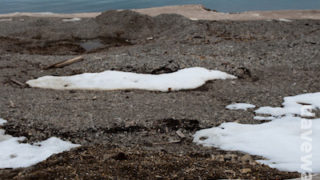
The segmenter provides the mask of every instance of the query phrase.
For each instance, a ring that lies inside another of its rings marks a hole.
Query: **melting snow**
[[[195,21],[200,20],[197,18],[191,18],[193,17],[189,18],[190,20]]]
[[[281,18],[277,20],[280,20],[278,21],[287,22],[292,22],[292,20],[283,18]]]
[[[251,104],[243,103],[234,103],[236,104],[231,104],[225,107],[228,109],[233,110],[246,110],[251,108],[255,108],[256,106]]]
[[[8,18],[4,19],[0,19],[0,22],[8,22],[12,21],[12,18]]]
[[[301,109],[307,105],[309,105],[314,109],[320,109],[320,92],[316,93],[310,93],[287,97],[284,98],[284,103],[282,103],[283,107],[272,107],[268,106],[259,108],[255,112],[258,114],[266,114],[274,116],[280,116],[292,114],[295,115],[300,115],[301,113]]]
[[[81,18],[72,18],[68,19],[62,19],[63,22],[72,22],[81,21]]]
[[[255,116],[254,119],[257,120],[262,120],[260,121],[265,120],[273,120],[276,118],[272,116]]]
[[[6,120],[0,118],[0,126],[7,122]]]
[[[156,75],[144,74],[139,74],[130,72],[112,71],[106,71],[98,73],[86,73],[78,75],[57,77],[55,76],[47,76],[41,77],[37,79],[26,81],[32,87],[55,89],[61,90],[74,89],[99,90],[109,90],[132,89],[138,89],[154,91],[161,91],[165,92],[170,91],[175,91],[185,89],[192,89],[197,88],[203,85],[206,81],[210,80],[219,79],[233,79],[237,77],[220,71],[214,70],[208,70],[204,68],[196,67],[192,68],[188,68],[180,70],[176,72],[165,74]]]
[[[217,127],[198,131],[194,136],[194,142],[207,146],[212,146],[227,150],[243,151],[248,153],[265,157],[268,160],[260,160],[260,162],[281,170],[290,171],[296,171],[303,172],[307,169],[302,169],[301,166],[306,162],[302,162],[301,158],[306,158],[309,154],[301,150],[301,148],[305,148],[305,143],[312,143],[312,158],[308,159],[312,161],[312,170],[315,174],[320,172],[320,119],[316,118],[307,120],[300,116],[303,112],[304,116],[314,117],[314,114],[310,112],[310,109],[320,109],[320,92],[318,93],[311,93],[288,97],[284,98],[283,107],[262,107],[255,111],[256,113],[272,115],[266,119],[273,121],[255,125],[248,124],[230,123],[224,123]],[[305,126],[309,123],[312,122],[312,126],[310,129]],[[262,116],[256,116],[256,119],[262,119]],[[308,141],[311,137],[312,141]]]
[[[24,137],[13,137],[9,135],[5,135],[5,131],[1,129],[0,130],[0,168],[16,168],[27,167],[38,163],[45,160],[52,155],[58,153],[69,150],[74,147],[78,147],[79,145],[64,141],[56,137],[52,137],[44,141],[38,143],[32,144],[34,145],[23,143],[18,143],[24,140]],[[0,118],[0,125],[3,125],[6,121]]]

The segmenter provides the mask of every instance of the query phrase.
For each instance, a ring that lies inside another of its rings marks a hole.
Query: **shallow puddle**
[[[90,51],[95,50],[101,48],[105,47],[104,46],[104,45],[100,40],[96,39],[94,40],[92,40],[81,42],[79,45],[87,51]]]

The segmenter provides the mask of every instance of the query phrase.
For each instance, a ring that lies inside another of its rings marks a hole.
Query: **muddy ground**
[[[295,20],[291,22],[273,21],[193,21],[178,15],[163,15],[152,17],[129,11],[109,11],[95,18],[87,18],[74,22],[63,22],[61,18],[15,17],[10,21],[0,21],[0,117],[9,121],[3,127],[8,134],[27,137],[28,142],[40,141],[52,136],[84,145],[77,149],[50,157],[48,160],[29,168],[0,170],[0,179],[168,179],[208,179],[231,178],[268,179],[282,179],[299,177],[298,173],[281,172],[255,162],[259,157],[249,156],[240,152],[228,152],[217,149],[198,146],[192,143],[192,136],[197,130],[219,125],[224,122],[259,123],[253,120],[254,110],[242,111],[225,110],[225,106],[234,102],[246,102],[261,106],[281,106],[284,97],[309,92],[318,92],[320,88],[320,20]],[[98,72],[106,70],[117,70],[133,72],[158,74],[172,72],[185,68],[195,66],[221,70],[237,76],[237,80],[220,80],[212,81],[197,89],[167,93],[136,90],[114,91],[82,91],[78,90],[62,91],[31,88],[25,85],[25,81],[45,75],[70,75],[88,72]],[[83,54],[85,60],[63,68],[44,70],[48,65]]]

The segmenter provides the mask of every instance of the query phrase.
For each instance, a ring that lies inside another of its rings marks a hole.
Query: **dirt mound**
[[[117,47],[144,43],[159,37],[164,38],[176,36],[187,36],[193,32],[199,32],[201,28],[198,24],[180,15],[172,14],[161,15],[152,17],[128,10],[122,11],[113,10],[105,12],[95,18],[84,19],[74,22],[64,22],[62,18],[43,18],[39,17],[35,18],[26,17],[16,18],[11,22],[2,22],[6,26],[0,29],[0,44],[2,47],[0,51],[22,53],[47,55],[51,54],[58,55],[70,55],[81,54],[89,52],[96,52],[107,49],[111,47]]]
[[[293,173],[281,172],[275,169],[270,168],[264,165],[256,164],[250,164],[250,157],[233,154],[228,154],[222,155],[215,159],[211,154],[192,153],[180,155],[168,153],[164,150],[156,152],[152,151],[146,151],[139,148],[116,148],[97,146],[95,147],[82,147],[75,150],[57,155],[33,167],[20,170],[16,170],[6,174],[0,172],[0,179],[91,179],[180,179],[272,179],[287,179],[299,177],[299,173]],[[244,161],[239,166],[238,161]]]
[[[135,39],[146,38],[150,36],[152,36],[155,26],[154,19],[151,17],[146,15],[142,15],[138,13],[131,11],[127,10],[123,11],[118,11],[115,10],[111,11],[107,11],[96,17],[96,20],[100,26],[100,31],[102,36],[107,36],[120,38],[131,39]]]
[[[119,11],[113,10],[115,11],[107,11],[96,17],[96,20],[100,27],[101,36],[114,37],[118,38],[122,38],[131,40],[146,39],[150,37],[159,36],[169,35],[171,36],[179,32],[183,29],[194,24],[192,21],[180,15],[174,14],[165,14],[154,17],[149,16],[138,13],[130,10]]]

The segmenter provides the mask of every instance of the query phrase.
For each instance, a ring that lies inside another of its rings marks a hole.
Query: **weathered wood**
[[[22,87],[26,87],[28,85],[26,84],[21,82],[15,79],[10,79],[12,83],[13,82],[15,84],[16,84]]]
[[[48,66],[44,68],[45,70],[53,68],[61,68],[72,64],[83,60],[84,59],[83,56],[80,56],[70,59],[59,62]]]

